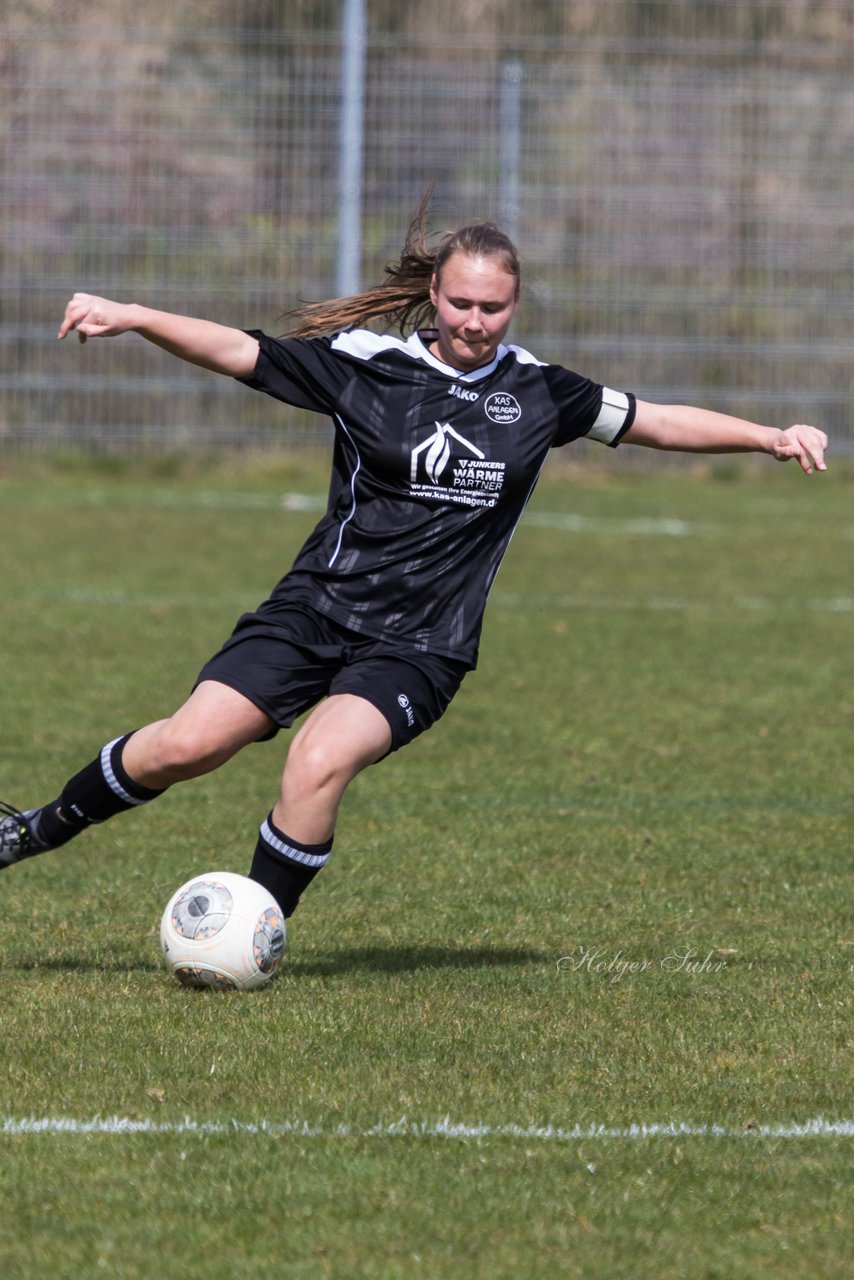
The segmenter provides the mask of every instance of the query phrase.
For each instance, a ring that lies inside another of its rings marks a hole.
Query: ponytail
[[[416,214],[409,226],[400,258],[385,267],[386,281],[353,296],[306,304],[284,315],[294,322],[284,336],[299,338],[315,337],[358,326],[383,317],[389,325],[396,325],[401,335],[425,325],[434,318],[434,308],[430,298],[430,287],[434,276],[439,279],[442,267],[455,252],[477,257],[499,257],[504,269],[515,278],[518,290],[521,272],[518,253],[512,241],[491,222],[473,223],[453,233],[446,233],[434,248],[428,247],[426,217],[433,190],[431,186],[423,197]]]

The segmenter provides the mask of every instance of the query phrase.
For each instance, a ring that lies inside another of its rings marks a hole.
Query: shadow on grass
[[[164,966],[155,961],[141,960],[134,958],[107,957],[82,954],[33,959],[9,958],[0,964],[0,968],[9,972],[28,973],[75,973],[115,975],[126,975],[136,973],[165,973]]]
[[[492,947],[446,948],[431,946],[397,946],[392,945],[340,949],[312,959],[289,959],[282,972],[300,976],[328,976],[356,971],[395,973],[428,969],[478,969],[553,963],[553,957],[549,954],[527,948],[496,948]]]
[[[281,972],[295,977],[328,976],[357,972],[397,973],[444,969],[458,970],[553,964],[554,956],[534,949],[481,947],[461,948],[444,948],[433,946],[388,946],[343,948],[310,958],[296,959],[287,956]],[[0,970],[25,974],[51,973],[119,975],[165,973],[164,967],[155,961],[87,954],[66,954],[51,957],[6,959],[0,963]]]

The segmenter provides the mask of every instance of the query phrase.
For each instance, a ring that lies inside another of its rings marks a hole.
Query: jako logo
[[[486,400],[484,405],[485,413],[490,420],[498,424],[509,424],[518,421],[521,416],[521,407],[513,395],[503,392],[497,392],[490,395]]]
[[[479,400],[479,393],[461,387],[455,383],[451,386],[449,394],[467,402],[475,402]]]
[[[408,727],[413,727],[415,720],[414,713],[409,699],[406,694],[402,693],[397,696],[398,703],[405,713]]]

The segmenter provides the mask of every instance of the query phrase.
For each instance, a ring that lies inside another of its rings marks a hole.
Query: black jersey
[[[519,346],[500,346],[491,364],[466,373],[453,370],[428,351],[436,333],[414,334],[405,340],[358,330],[326,338],[278,340],[256,331],[261,348],[254,373],[242,382],[290,404],[330,415],[335,425],[333,471],[326,513],[259,614],[273,622],[282,605],[306,605],[361,633],[475,665],[484,608],[492,582],[550,449],[584,436],[614,446],[634,421],[635,397],[608,389],[562,367],[541,362]]]

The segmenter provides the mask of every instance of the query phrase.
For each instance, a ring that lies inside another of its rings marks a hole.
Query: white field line
[[[573,533],[604,532],[619,534],[686,537],[700,533],[717,532],[717,526],[690,523],[678,518],[638,518],[585,516],[577,514],[552,512],[528,512],[523,518],[524,525]]]
[[[568,1142],[596,1139],[631,1141],[653,1138],[759,1138],[782,1139],[854,1137],[854,1121],[817,1118],[800,1124],[773,1124],[738,1126],[680,1122],[637,1124],[621,1127],[594,1124],[565,1128],[553,1126],[471,1125],[453,1122],[449,1117],[437,1122],[416,1121],[404,1118],[395,1123],[363,1127],[344,1124],[328,1125],[299,1121],[282,1122],[196,1121],[189,1118],[179,1121],[136,1120],[121,1116],[97,1117],[86,1119],[62,1117],[26,1118],[4,1117],[0,1129],[3,1135],[135,1135],[139,1134],[216,1136],[220,1135],[316,1138],[444,1138],[459,1139],[506,1138],[529,1141]]]
[[[645,595],[606,596],[561,593],[549,594],[514,593],[495,589],[490,596],[490,605],[511,610],[525,610],[538,609],[578,611],[591,610],[630,611],[637,610],[686,612],[695,611],[770,613],[801,613],[805,610],[817,613],[854,613],[854,597],[844,596],[798,601],[759,596],[739,596],[722,602],[719,598]]]
[[[526,513],[522,524],[572,533],[603,532],[628,536],[638,535],[676,537],[715,534],[721,526],[688,522],[678,518],[637,518],[601,517],[548,511]],[[720,602],[700,598],[645,596],[635,598],[579,595],[534,595],[509,593],[498,590],[489,597],[494,605],[508,609],[551,608],[573,610],[648,610],[687,611],[720,609]],[[289,491],[280,496],[249,492],[202,491],[186,494],[154,490],[140,500],[140,505],[154,508],[189,507],[217,510],[283,510],[297,512],[325,511],[326,498]],[[74,586],[67,588],[37,589],[24,593],[24,598],[63,600],[84,605],[159,607],[222,604],[226,597],[191,596],[177,592],[131,592],[118,587],[94,588]],[[854,613],[854,597],[841,596],[795,603],[758,596],[743,596],[727,602],[726,607],[737,612],[800,612],[805,608],[814,613]],[[83,505],[99,507],[115,506],[115,499],[108,489],[81,494]],[[247,597],[242,593],[227,596],[238,605],[245,605]],[[260,601],[266,593],[261,585],[255,594]]]
[[[84,491],[75,496],[65,495],[63,505],[107,509],[120,506],[124,509],[199,509],[215,511],[282,511],[298,513],[324,513],[327,508],[327,496],[290,491],[279,494],[245,491],[203,490],[188,492],[148,488],[134,496],[124,493],[119,496],[109,489]],[[647,517],[593,516],[574,513],[546,511],[528,511],[523,515],[522,526],[545,528],[571,533],[610,533],[618,535],[668,536],[673,537],[726,535],[729,531],[725,524],[684,520],[679,517]],[[25,505],[30,509],[56,505],[48,491],[41,499],[28,497]],[[5,505],[16,505],[14,493],[3,496]],[[843,531],[846,538],[854,538],[854,526]]]
[[[846,614],[854,612],[854,596],[843,596],[797,601],[758,596],[741,596],[722,602],[716,598],[647,595],[605,596],[560,593],[548,594],[515,593],[495,589],[490,596],[490,606],[510,610],[542,609],[581,612],[586,610],[631,611],[701,611],[785,614],[808,612],[825,614]],[[35,588],[18,594],[19,599],[98,606],[143,607],[211,607],[228,603],[236,608],[252,607],[268,593],[260,582],[254,592],[230,592],[216,595],[161,591],[151,592],[129,590],[119,587],[90,587],[80,586]]]
[[[135,498],[124,493],[119,500],[110,489],[88,491],[67,499],[67,504],[99,509],[110,509],[118,505],[154,509],[198,509],[220,511],[259,510],[315,513],[326,511],[327,500],[325,496],[289,491],[280,495],[246,491],[202,490],[184,493],[179,491],[151,489],[140,492]],[[525,513],[524,523],[534,527],[551,528],[573,533],[600,532],[635,535],[685,536],[720,532],[722,526],[685,521],[681,518],[609,517],[544,511]]]

